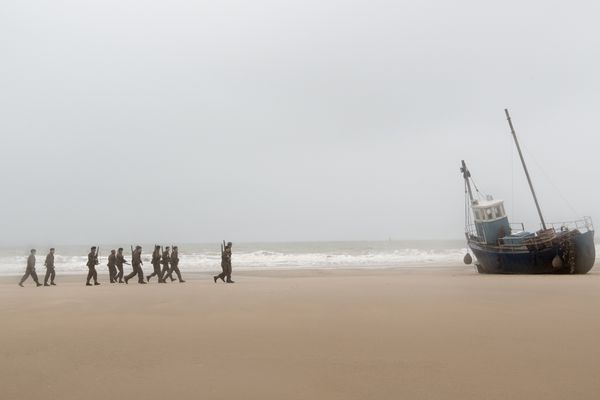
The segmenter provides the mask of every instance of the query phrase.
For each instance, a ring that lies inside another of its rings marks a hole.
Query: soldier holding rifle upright
[[[226,245],[224,240],[221,249],[222,260],[221,263],[222,269],[222,273],[218,275],[213,277],[215,284],[217,281],[217,279],[220,279],[227,283],[235,283],[231,278],[232,270],[231,258],[232,254],[232,242],[228,242]]]
[[[97,279],[97,274],[96,267],[99,263],[98,259],[99,255],[99,247],[93,246],[88,256],[88,260],[87,265],[89,270],[86,282],[86,286],[92,286],[90,281],[93,277],[94,285],[100,285]]]
[[[137,273],[138,279],[139,284],[145,284],[142,267],[142,262],[141,258],[142,246],[136,246],[135,251],[132,246],[132,263],[133,271],[123,279],[127,285],[129,279],[133,278]]]

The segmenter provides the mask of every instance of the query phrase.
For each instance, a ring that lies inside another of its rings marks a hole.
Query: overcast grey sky
[[[502,109],[508,106],[525,150],[547,220],[573,219],[586,214],[600,218],[600,171],[598,167],[600,87],[600,3],[596,1],[329,1],[222,0],[216,1],[89,0],[43,1],[0,1],[0,176],[2,184],[0,244],[176,241],[180,242],[289,240],[348,240],[402,238],[461,238],[463,233],[464,193],[458,164],[465,158],[481,189],[506,200],[511,219],[537,224],[535,210],[513,147]]]

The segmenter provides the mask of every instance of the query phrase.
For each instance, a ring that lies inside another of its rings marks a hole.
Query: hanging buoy
[[[468,253],[465,255],[463,260],[466,265],[470,265],[472,262],[472,256]]]
[[[563,266],[563,262],[562,258],[558,255],[557,255],[553,258],[552,263],[553,268],[560,268]]]

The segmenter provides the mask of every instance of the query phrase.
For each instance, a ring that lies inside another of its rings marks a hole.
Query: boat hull
[[[530,249],[514,250],[506,247],[488,246],[475,242],[469,242],[469,246],[476,258],[477,272],[493,274],[584,274],[590,271],[595,261],[594,230],[583,233],[579,233],[570,237],[572,248],[570,254],[565,251],[564,243],[556,243],[541,249]],[[553,267],[553,261],[557,255],[561,257],[563,266]]]

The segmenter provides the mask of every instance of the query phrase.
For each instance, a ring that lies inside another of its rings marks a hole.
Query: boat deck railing
[[[552,228],[556,231],[565,231],[578,230],[583,233],[590,231],[594,231],[593,221],[591,217],[583,217],[583,219],[574,221],[556,222],[546,224],[548,228]]]
[[[485,237],[485,231],[481,232],[483,233],[483,237],[479,237],[475,224],[465,225],[465,235],[467,239],[467,240],[476,242],[482,244],[486,244],[487,242],[486,238]]]
[[[510,223],[511,232],[513,233],[520,232],[525,232],[524,223]]]
[[[551,240],[556,236],[555,232],[564,232],[577,230],[582,233],[594,231],[593,221],[591,217],[584,217],[580,220],[550,223],[546,223],[547,228],[545,231],[539,230],[534,238],[530,239],[530,243],[534,243],[541,244]],[[465,227],[465,234],[468,240],[481,244],[485,244],[488,243],[485,235],[485,230],[482,230],[483,237],[479,236],[475,224],[470,224]],[[512,233],[521,232],[525,232],[524,223],[511,223],[510,225]],[[501,243],[499,240],[498,246],[505,247],[503,246],[511,247],[512,245]]]

